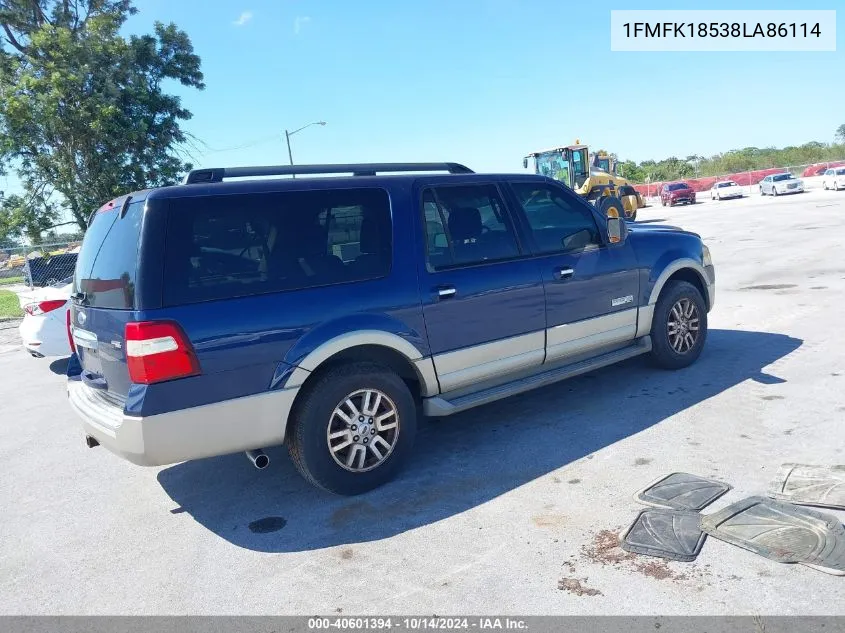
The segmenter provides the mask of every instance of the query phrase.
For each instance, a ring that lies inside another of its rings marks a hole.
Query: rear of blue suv
[[[480,176],[459,165],[441,164],[447,175],[376,175],[375,165],[313,171],[351,171],[352,177],[222,181],[230,175],[311,174],[308,167],[197,171],[182,185],[131,194],[112,201],[93,214],[77,263],[69,325],[76,350],[68,380],[69,401],[80,417],[90,446],[101,445],[139,465],[161,465],[245,450],[258,468],[269,463],[261,449],[285,442],[298,469],[312,483],[342,495],[363,492],[389,480],[413,447],[418,409],[433,416],[450,414],[649,351],[665,367],[683,367],[699,357],[706,335],[706,316],[713,303],[714,270],[699,236],[670,227],[629,229],[620,212],[602,214],[560,184],[541,177]],[[438,166],[379,166],[387,171]]]

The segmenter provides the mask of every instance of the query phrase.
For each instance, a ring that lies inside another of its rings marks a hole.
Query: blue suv
[[[714,267],[700,236],[674,227],[627,223],[619,199],[603,197],[596,208],[556,181],[542,176],[477,174],[455,163],[388,164],[196,169],[179,185],[137,192],[115,199],[93,213],[77,262],[68,327],[75,349],[68,371],[68,401],[82,420],[88,446],[102,445],[137,465],[161,465],[245,450],[259,469],[270,462],[262,448],[285,443],[299,471],[313,484],[339,494],[359,494],[388,481],[413,450],[418,415],[446,416],[648,352],[660,367],[678,369],[699,357],[707,335],[707,315],[714,303]]]

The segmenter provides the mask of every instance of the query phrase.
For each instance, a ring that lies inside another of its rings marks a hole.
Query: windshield
[[[682,183],[676,183],[668,186],[668,190],[672,191],[686,189],[689,187],[686,184]]]
[[[559,181],[568,186],[570,185],[569,169],[567,161],[559,151],[539,155],[535,158],[536,170],[537,173]]]
[[[792,179],[793,176],[790,174],[779,174],[772,177],[773,182],[774,181],[781,181],[785,180]]]
[[[601,170],[609,172],[610,170],[609,158],[605,157],[598,157],[595,162],[596,166]]]

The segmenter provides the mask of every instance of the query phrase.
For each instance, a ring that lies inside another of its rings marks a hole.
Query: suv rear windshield
[[[141,200],[129,203],[125,216],[120,218],[120,208],[95,213],[85,235],[77,261],[73,291],[86,293],[87,304],[92,307],[118,309],[135,309],[135,287],[138,247],[145,202]]]
[[[390,271],[392,252],[392,233],[389,197],[384,189],[355,189],[287,192],[191,197],[172,200],[167,225],[163,302],[168,306],[343,283],[383,277]]]

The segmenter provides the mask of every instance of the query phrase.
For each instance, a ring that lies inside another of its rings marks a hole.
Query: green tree
[[[192,116],[176,96],[166,93],[164,84],[169,80],[202,90],[204,86],[199,60],[187,35],[173,24],[156,23],[152,35],[123,37],[119,32],[126,19],[137,11],[130,0],[0,0],[0,162],[15,168],[29,197],[36,193],[48,200],[57,200],[83,230],[91,212],[105,201],[128,191],[171,183],[191,165],[186,162],[188,137],[180,125]]]
[[[55,206],[38,197],[25,197],[17,195],[11,195],[0,200],[0,241],[9,242],[18,242],[23,238],[27,238],[30,242],[35,244],[40,243],[42,232],[53,228],[58,211]]]

